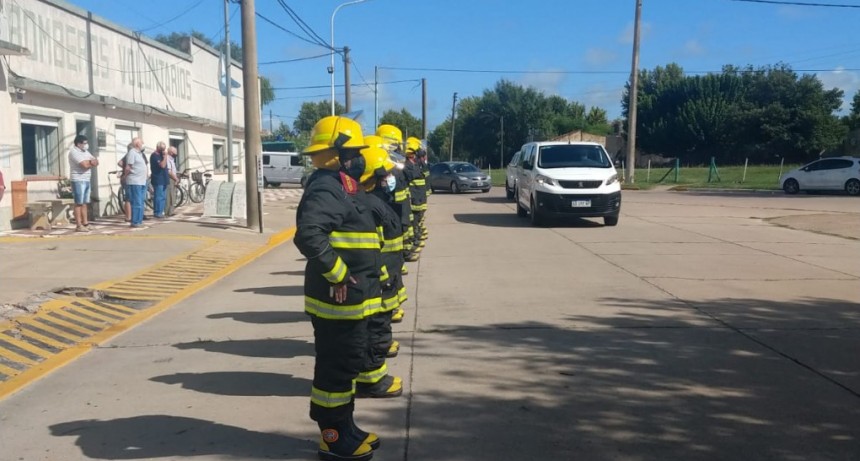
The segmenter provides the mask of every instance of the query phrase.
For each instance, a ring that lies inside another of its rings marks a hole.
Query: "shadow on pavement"
[[[408,447],[408,459],[462,459],[481,460],[502,459],[676,460],[761,459],[855,459],[860,451],[860,398],[790,360],[728,328],[674,318],[674,327],[661,326],[668,310],[689,315],[690,307],[614,297],[609,302],[643,308],[642,313],[614,318],[601,313],[569,317],[595,326],[584,329],[558,327],[557,322],[530,322],[488,325],[480,328],[454,325],[417,337],[414,347],[416,375],[429,375],[441,384],[414,395],[411,411],[421,422]],[[832,309],[832,315],[854,327],[858,326],[858,305],[837,300],[810,299],[786,306],[780,302],[729,299],[713,303],[754,312],[760,319],[772,321],[775,327],[801,324],[819,309]],[[854,346],[841,351],[846,367],[834,366],[834,374],[859,373],[856,345],[860,335],[853,330]],[[449,351],[470,351],[445,358],[439,351],[440,343]],[[815,339],[836,340],[830,331],[816,331]],[[810,342],[795,347],[829,351]],[[366,423],[370,428],[387,423],[381,418]],[[647,309],[660,309],[664,312],[650,314]]]
[[[269,286],[267,287],[246,288],[234,290],[234,292],[241,293],[252,293],[260,295],[285,296],[304,296],[304,286]]]
[[[454,214],[454,219],[461,223],[468,224],[472,224],[490,227],[506,227],[510,228],[523,227],[530,227],[528,220],[518,217],[513,211],[509,213],[458,213]]]
[[[165,415],[143,415],[134,417],[108,420],[81,420],[57,424],[50,427],[52,435],[77,437],[76,443],[86,457],[98,459],[146,459],[167,458],[171,459],[210,455],[219,455],[236,459],[314,459],[316,455],[316,443],[280,434],[264,433],[199,419]]]
[[[304,397],[309,395],[312,385],[311,380],[304,378],[299,378],[286,374],[259,372],[247,372],[234,371],[228,372],[178,373],[150,378],[151,381],[172,385],[180,384],[182,388],[199,392],[219,395],[265,397],[265,396]]]
[[[269,274],[271,275],[281,275],[300,276],[304,276],[306,271],[302,270],[300,271],[285,271],[273,272]]]
[[[478,197],[472,198],[472,201],[477,202],[497,204],[508,204],[512,205],[514,204],[513,200],[509,200],[504,196],[482,196]]]
[[[301,356],[315,356],[313,340],[308,341],[297,339],[251,339],[249,340],[205,341],[174,344],[173,347],[182,350],[193,350],[197,349],[207,351],[249,357],[272,358],[291,358]]]
[[[250,311],[246,312],[234,312],[214,314],[208,315],[207,318],[212,319],[230,319],[244,323],[263,324],[296,323],[310,321],[310,317],[305,312],[285,311],[271,311],[257,312]]]

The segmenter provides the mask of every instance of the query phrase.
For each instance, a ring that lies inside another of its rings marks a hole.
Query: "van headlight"
[[[609,186],[617,182],[618,182],[618,176],[617,174],[613,174],[606,180],[605,185]]]
[[[536,174],[535,180],[539,185],[550,186],[554,186],[558,187],[559,186],[558,181],[554,179],[543,175],[538,174],[537,176]]]

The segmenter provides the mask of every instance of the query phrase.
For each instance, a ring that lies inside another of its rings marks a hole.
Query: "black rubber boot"
[[[319,423],[321,434],[321,438],[318,451],[318,457],[324,461],[365,461],[370,460],[373,456],[373,450],[371,446],[360,439],[360,435],[354,430],[350,418],[333,424],[327,424]]]
[[[355,398],[392,398],[402,396],[402,379],[398,377],[394,377],[387,375],[375,384],[369,384],[357,383]]]
[[[353,415],[350,415],[349,420],[353,431],[357,434],[359,439],[364,441],[364,443],[368,444],[373,450],[377,450],[380,446],[381,442],[377,435],[377,434],[364,431],[359,428],[354,421]]]

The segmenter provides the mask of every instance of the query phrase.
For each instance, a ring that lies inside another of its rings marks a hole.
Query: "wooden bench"
[[[51,204],[49,203],[35,202],[37,203],[27,203],[26,208],[28,218],[28,222],[30,230],[34,230],[41,229],[47,231],[52,230],[50,215],[52,210]]]

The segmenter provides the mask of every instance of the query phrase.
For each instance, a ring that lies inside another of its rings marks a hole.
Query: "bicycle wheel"
[[[197,203],[201,203],[205,196],[205,188],[202,184],[198,183],[193,183],[189,190],[189,197],[192,202]]]
[[[174,207],[178,208],[184,205],[186,201],[186,192],[184,188],[178,185],[177,185],[175,189],[175,198],[176,202]]]

